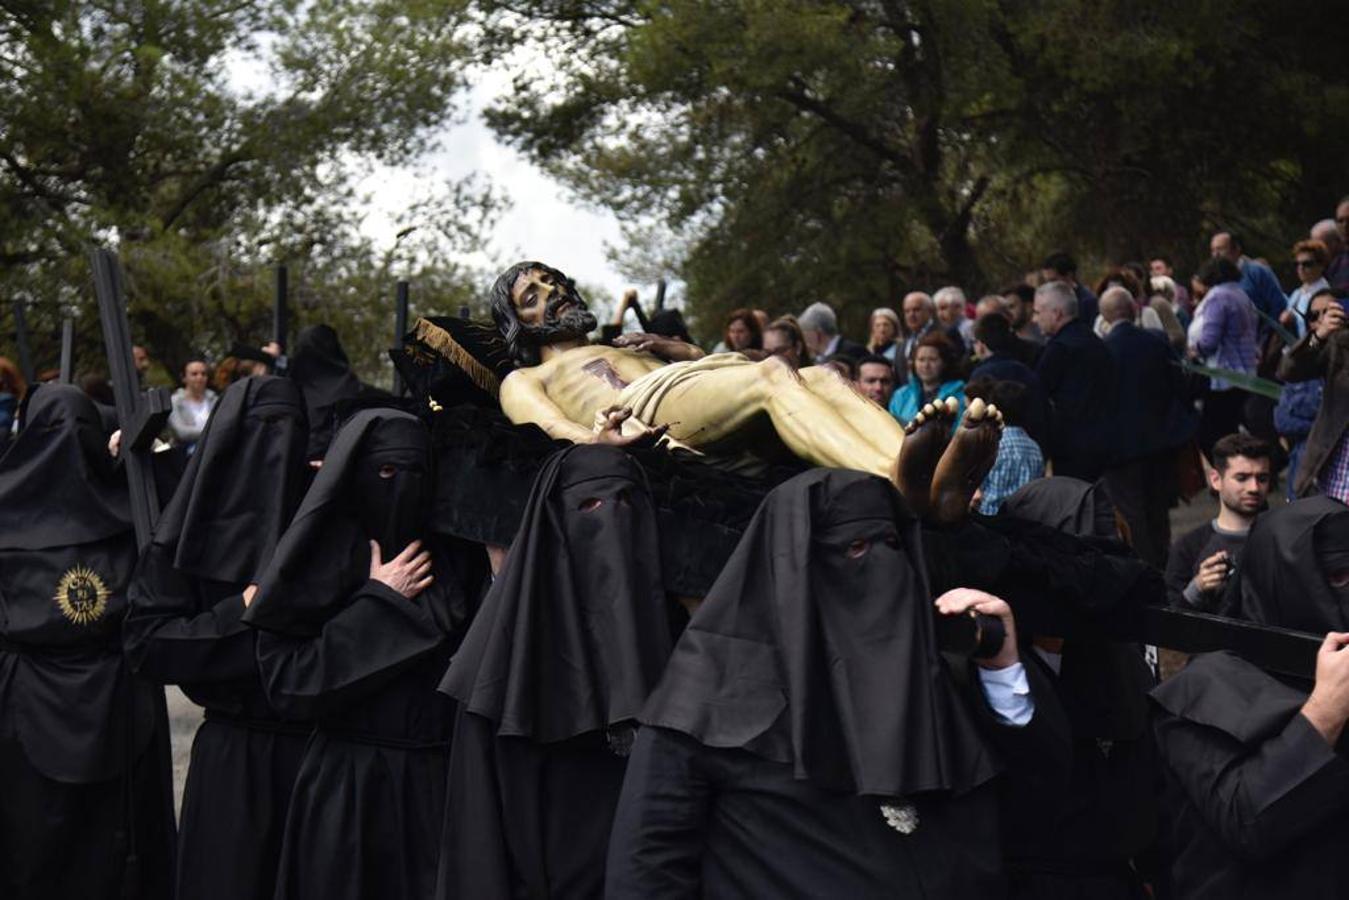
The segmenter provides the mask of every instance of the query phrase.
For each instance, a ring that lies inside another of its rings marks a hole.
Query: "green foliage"
[[[1349,91],[1338,59],[1349,38],[1349,19],[1313,2],[1166,3],[1155,0],[859,0],[829,3],[806,0],[545,0],[529,3],[477,0],[479,60],[524,60],[514,93],[488,115],[495,130],[591,202],[603,203],[627,223],[633,244],[619,256],[644,271],[643,252],[669,262],[668,275],[684,278],[700,334],[714,336],[727,309],[751,303],[781,313],[824,298],[842,309],[845,323],[858,330],[871,306],[896,305],[906,290],[955,281],[976,292],[1020,278],[1052,249],[1072,249],[1087,280],[1108,264],[1164,251],[1189,266],[1205,252],[1207,231],[1216,225],[1240,228],[1254,251],[1283,263],[1289,246],[1348,189]]]
[[[97,3],[55,2],[4,5],[0,18],[0,297],[27,297],[37,366],[55,365],[62,315],[77,318],[80,368],[102,369],[102,350],[86,257],[91,241],[115,246],[126,271],[132,329],[171,374],[194,352],[221,356],[235,341],[257,344],[269,338],[274,264],[291,265],[292,330],[320,320],[335,325],[364,376],[386,380],[388,367],[379,354],[392,338],[392,289],[396,278],[415,279],[414,302],[436,296],[436,309],[468,301],[470,277],[453,259],[473,249],[497,202],[482,184],[424,182],[425,193],[409,200],[395,247],[380,248],[361,235],[355,184],[374,164],[407,165],[433,147],[434,132],[451,114],[467,63],[456,4],[415,0],[106,0]],[[14,355],[7,308],[0,320],[0,354]],[[239,73],[252,71],[258,87],[240,90]]]

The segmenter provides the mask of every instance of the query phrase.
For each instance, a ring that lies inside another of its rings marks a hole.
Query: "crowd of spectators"
[[[864,345],[842,333],[834,309],[814,302],[796,318],[784,317],[754,332],[755,311],[741,308],[728,317],[721,349],[738,349],[757,358],[779,355],[793,365],[828,364],[905,425],[929,402],[954,398],[962,412],[970,398],[980,396],[1002,408],[1007,426],[997,461],[980,494],[980,511],[996,513],[1002,498],[1047,471],[1105,483],[1140,555],[1162,568],[1172,554],[1168,510],[1208,483],[1221,500],[1232,459],[1251,459],[1229,446],[1236,439],[1268,467],[1267,483],[1286,478],[1288,499],[1322,493],[1349,500],[1349,409],[1343,329],[1349,274],[1349,201],[1345,198],[1332,218],[1321,220],[1277,262],[1290,265],[1297,277],[1285,293],[1268,261],[1252,257],[1242,236],[1228,228],[1209,236],[1209,257],[1185,278],[1166,253],[1109,266],[1087,286],[1071,253],[1051,252],[1026,280],[974,301],[963,287],[952,284],[904,293],[899,309],[876,307],[868,317]],[[1203,562],[1185,554],[1187,585]],[[1230,512],[1222,514],[1209,530],[1234,527]]]

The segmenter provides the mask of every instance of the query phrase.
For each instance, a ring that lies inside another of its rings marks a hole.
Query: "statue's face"
[[[585,337],[596,325],[596,321],[583,300],[570,284],[560,281],[547,271],[532,269],[518,276],[511,290],[511,297],[522,331],[540,344]]]

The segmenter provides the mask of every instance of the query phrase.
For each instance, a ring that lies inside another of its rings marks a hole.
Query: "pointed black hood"
[[[108,436],[94,402],[80,390],[70,385],[46,384],[33,388],[26,399],[21,430],[0,460],[0,549],[36,550],[95,542],[130,531],[133,527],[125,477],[106,450]]]
[[[304,495],[311,477],[305,454],[307,435],[304,403],[298,387],[286,379],[270,376],[251,376],[229,386],[217,404],[176,491],[162,515],[155,532],[154,543],[169,550],[175,568],[198,577],[229,583],[255,583],[262,573]]]

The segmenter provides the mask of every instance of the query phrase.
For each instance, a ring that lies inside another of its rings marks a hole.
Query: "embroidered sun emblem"
[[[69,620],[78,625],[89,625],[105,615],[110,592],[102,578],[90,568],[77,564],[65,573],[59,580],[54,598],[62,614]]]

